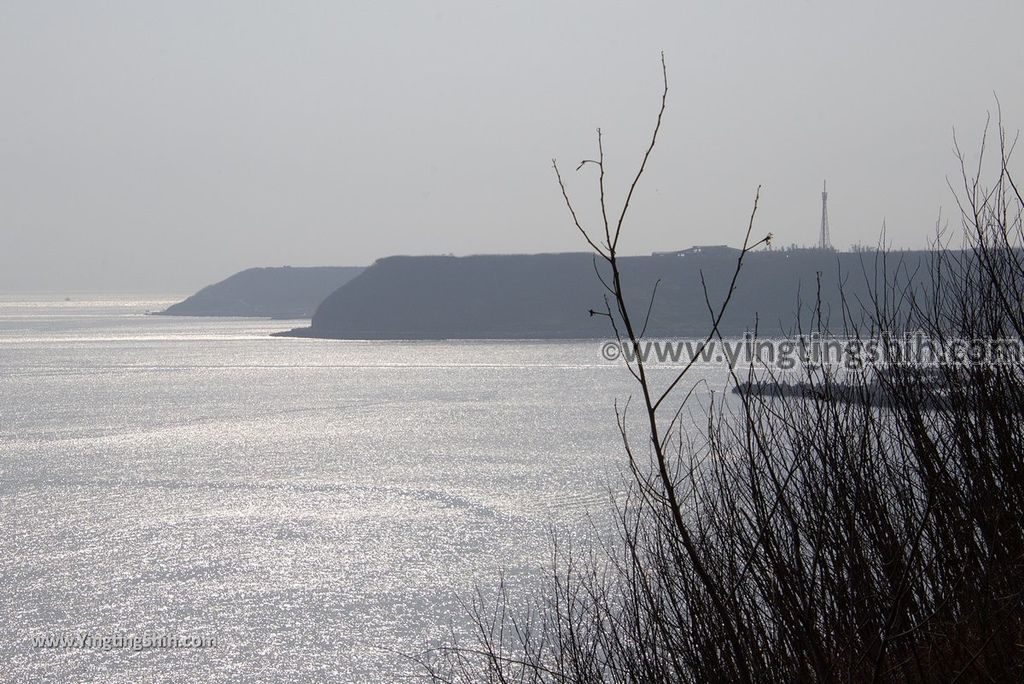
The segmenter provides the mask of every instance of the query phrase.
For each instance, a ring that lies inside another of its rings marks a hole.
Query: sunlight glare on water
[[[444,637],[448,625],[464,619],[458,600],[477,585],[494,586],[501,571],[530,578],[548,564],[550,528],[572,535],[589,530],[588,515],[604,510],[623,463],[612,403],[633,389],[623,368],[600,360],[597,342],[352,342],[268,337],[303,322],[146,316],[171,302],[136,298],[23,299],[0,298],[0,554],[3,642],[0,646],[0,681],[219,682],[397,681],[420,673],[405,657]],[[103,635],[156,633],[215,637],[214,649],[33,649],[33,636],[81,632]]]

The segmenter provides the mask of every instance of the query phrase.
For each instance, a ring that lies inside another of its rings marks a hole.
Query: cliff
[[[608,317],[588,314],[590,310],[605,311],[605,292],[596,275],[611,279],[606,265],[581,252],[565,254],[395,257],[383,258],[326,298],[313,314],[311,327],[289,331],[286,335],[352,339],[551,339],[606,338],[612,334]],[[808,250],[791,250],[783,252],[756,252],[748,255],[729,309],[720,326],[724,335],[739,335],[757,325],[762,336],[787,334],[796,327],[798,307],[806,329],[811,311],[820,297],[822,312],[836,323],[841,319],[840,282],[848,301],[866,301],[876,270],[894,272],[899,261],[904,272],[912,272],[926,256],[926,252],[903,252],[890,255],[887,268],[869,254]],[[736,261],[737,250],[718,248],[695,252],[621,258],[622,280],[635,325],[642,325],[654,286],[658,284],[647,336],[701,336],[709,330],[710,318],[701,281],[702,273],[712,303],[717,307],[726,294]]]
[[[165,315],[194,316],[232,316],[290,318],[306,318],[311,316],[320,302],[332,292],[359,274],[363,269],[359,267],[266,267],[248,269],[235,274],[224,280],[204,288],[193,295],[161,312]]]

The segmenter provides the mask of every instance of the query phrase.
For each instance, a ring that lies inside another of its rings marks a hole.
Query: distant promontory
[[[576,339],[609,337],[613,332],[606,311],[606,292],[598,277],[610,279],[606,264],[586,252],[525,255],[431,256],[398,256],[381,259],[325,298],[313,315],[310,327],[292,330],[282,335],[344,339]],[[794,249],[748,253],[734,295],[720,327],[722,334],[739,335],[756,327],[762,336],[792,332],[799,313],[806,324],[815,306],[835,323],[842,315],[841,290],[850,302],[866,296],[880,269],[911,273],[928,252],[902,252],[890,256],[891,264],[879,263],[872,252],[859,253],[812,249]],[[621,278],[635,324],[642,324],[650,307],[648,336],[701,336],[709,330],[711,317],[704,291],[716,308],[728,291],[739,250],[721,246],[707,246],[650,256],[620,257]]]
[[[284,267],[251,268],[237,273],[222,281],[205,287],[186,299],[159,313],[166,315],[189,316],[236,316],[290,319],[310,317],[324,298],[362,272],[362,267]]]

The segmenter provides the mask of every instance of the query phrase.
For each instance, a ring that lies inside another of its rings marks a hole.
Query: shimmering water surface
[[[138,298],[18,298],[0,297],[0,682],[272,682],[401,681],[419,672],[401,653],[414,653],[445,635],[448,623],[463,620],[458,600],[476,585],[493,586],[501,570],[528,577],[548,562],[548,533],[553,525],[571,535],[586,530],[588,514],[602,511],[623,461],[611,405],[633,389],[622,367],[602,361],[596,342],[350,342],[268,337],[303,322],[146,316],[172,302]],[[152,633],[213,636],[218,646],[204,649],[46,649],[33,647],[33,636],[83,632],[105,635]]]

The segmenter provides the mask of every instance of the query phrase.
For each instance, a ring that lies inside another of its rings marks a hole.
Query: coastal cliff
[[[429,256],[399,256],[380,259],[355,278],[329,295],[316,309],[309,327],[290,331],[282,335],[348,339],[558,339],[605,338],[613,334],[604,303],[606,292],[597,277],[610,278],[605,265],[584,252],[528,255]],[[841,317],[840,280],[847,299],[865,298],[878,269],[895,267],[876,264],[871,253],[844,253],[827,250],[800,249],[749,253],[729,307],[719,327],[723,335],[740,335],[757,327],[762,337],[787,333],[795,328],[799,311],[806,327],[812,309],[819,302],[824,316]],[[711,316],[705,298],[704,287],[717,310],[729,287],[738,251],[717,247],[666,254],[620,258],[621,277],[635,325],[642,325],[649,305],[651,312],[647,336],[702,336],[710,329]],[[928,252],[899,252],[903,270],[910,272]],[[651,306],[651,295],[657,283],[657,294]]]
[[[165,315],[188,316],[231,316],[289,318],[309,318],[320,302],[332,292],[359,274],[363,269],[359,267],[265,267],[247,269],[200,290],[193,295],[159,313]]]

